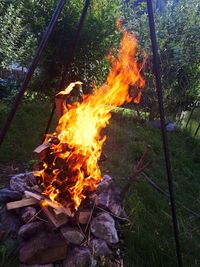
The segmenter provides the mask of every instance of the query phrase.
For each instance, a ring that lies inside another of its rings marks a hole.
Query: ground
[[[137,183],[133,184],[126,196],[125,203],[125,207],[130,219],[130,223],[121,225],[121,245],[125,259],[125,267],[165,267],[176,266],[175,247],[169,200],[149,185],[147,181],[141,177]],[[131,176],[133,167],[141,156],[148,144],[153,146],[148,158],[150,164],[145,171],[146,175],[149,177],[164,190],[168,191],[165,169],[160,131],[147,126],[144,121],[135,116],[131,111],[115,113],[114,114],[109,126],[102,132],[108,136],[104,146],[104,151],[109,159],[101,164],[102,173],[107,173],[112,176],[119,188],[122,188],[126,183],[127,179]],[[200,266],[199,245],[200,247],[200,231],[199,222],[200,216],[199,205],[200,185],[199,181],[200,173],[200,142],[198,138],[193,138],[188,132],[179,130],[168,134],[170,152],[174,182],[175,195],[178,202],[177,209],[184,266]],[[32,155],[32,151],[41,141],[47,119],[50,112],[50,103],[45,103],[39,99],[37,103],[27,102],[22,105],[14,121],[0,153],[1,163],[0,168],[1,172],[0,176],[1,180],[0,184],[2,188],[9,181],[9,175],[27,169],[31,169],[34,162]],[[6,112],[4,107],[0,106],[1,110],[0,114],[0,123],[4,119]],[[7,255],[3,258],[9,257],[9,251],[5,252],[5,248],[0,247],[0,253]],[[187,208],[192,211],[186,210],[183,206]]]

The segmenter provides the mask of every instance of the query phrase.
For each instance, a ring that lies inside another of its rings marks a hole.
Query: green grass
[[[125,239],[124,246],[124,252],[126,256],[126,266],[176,266],[175,250],[173,232],[169,202],[152,188],[142,178],[138,183],[133,186],[126,198],[126,208],[130,214],[131,222],[129,226],[124,226],[123,229]],[[131,175],[133,165],[140,157],[148,144],[152,145],[152,150],[149,156],[150,165],[145,172],[161,187],[166,190],[168,188],[166,179],[161,136],[159,130],[150,128],[130,117],[122,116],[115,116],[110,125],[106,130],[107,136],[107,140],[104,148],[109,158],[102,168],[113,176],[119,186],[125,184],[125,180]],[[174,178],[174,187],[177,200],[181,202],[186,206],[198,212],[199,208],[200,182],[199,184],[200,172],[200,142],[187,134],[189,133],[180,131],[168,133],[173,176]],[[199,222],[200,218],[196,218],[181,208],[178,208],[178,214],[183,255],[184,266],[200,266],[199,246],[200,242]]]
[[[121,226],[122,240],[122,248],[125,258],[125,267],[165,267],[176,266],[175,246],[169,201],[153,189],[142,177],[138,182],[131,187],[129,192],[126,197],[125,206],[130,218],[130,223]],[[127,179],[132,173],[133,166],[139,159],[148,144],[152,145],[152,150],[149,155],[148,159],[150,163],[149,167],[145,170],[146,174],[150,177],[161,187],[166,190],[168,189],[165,171],[161,138],[160,131],[149,127],[135,117],[131,111],[123,110],[114,113],[109,126],[103,132],[107,135],[107,139],[104,145],[104,150],[108,157],[107,161],[101,164],[102,172],[110,174],[114,179],[117,185],[121,187],[125,184]],[[176,199],[181,202],[186,206],[198,213],[200,201],[200,184],[199,180],[200,176],[200,141],[190,136],[189,133],[182,131],[168,133],[169,140],[170,152]],[[39,102],[23,104],[17,115],[5,142],[0,154],[1,159],[6,162],[17,161],[28,163],[32,158],[32,151],[40,142],[50,110],[50,104],[39,101]],[[196,266],[200,266],[200,218],[189,213],[182,208],[178,206],[177,210],[179,223],[184,266],[189,267]],[[5,112],[1,112],[1,122],[5,114]]]
[[[22,162],[26,163],[33,159],[32,154],[33,150],[42,142],[43,136],[51,110],[52,104],[47,100],[35,100],[30,101],[23,101],[18,110],[16,114],[9,130],[1,148],[0,153],[0,161],[6,162],[10,161]],[[0,126],[4,121],[10,108],[4,104],[0,102]],[[55,126],[55,123],[52,125]]]

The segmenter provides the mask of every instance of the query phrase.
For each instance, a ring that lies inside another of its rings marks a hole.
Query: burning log
[[[43,161],[46,158],[50,151],[50,146],[52,145],[48,142],[46,143],[44,143],[40,145],[33,151],[34,155],[36,155],[39,161]]]
[[[54,202],[41,195],[31,192],[27,191],[24,192],[27,197],[31,197],[39,201],[44,203],[44,205],[48,205],[53,208],[58,210],[61,211],[67,215],[71,217],[72,215],[72,213],[70,209],[68,208],[63,207],[61,204]]]
[[[68,218],[67,216],[57,217],[50,211],[48,206],[42,206],[42,210],[43,210],[45,214],[52,224],[56,229],[60,227],[68,222]]]
[[[67,99],[68,101],[73,97],[72,95],[73,91],[78,90],[78,92],[82,92],[82,82],[74,82],[76,83],[71,83],[66,89],[58,93],[55,98],[56,109],[58,117],[60,119],[67,110],[66,101]]]

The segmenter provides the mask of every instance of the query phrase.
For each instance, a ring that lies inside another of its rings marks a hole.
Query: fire
[[[81,103],[77,102],[67,106],[63,116],[60,119],[56,131],[53,135],[57,137],[57,142],[51,143],[49,158],[43,162],[41,170],[36,174],[40,176],[40,183],[43,187],[43,194],[47,195],[52,200],[56,202],[61,202],[67,205],[70,203],[76,210],[89,193],[94,191],[101,179],[101,172],[98,163],[102,150],[102,146],[107,137],[101,137],[101,130],[106,127],[111,117],[110,111],[126,102],[134,100],[136,104],[140,101],[141,91],[144,85],[144,80],[140,73],[141,69],[136,59],[137,47],[137,41],[133,34],[123,31],[122,41],[121,39],[120,48],[117,57],[109,56],[112,66],[105,83],[100,87],[95,89],[93,95],[85,95]],[[67,94],[73,89],[75,83],[68,86],[65,90],[60,93]],[[134,99],[130,95],[130,87],[134,88],[138,91]]]

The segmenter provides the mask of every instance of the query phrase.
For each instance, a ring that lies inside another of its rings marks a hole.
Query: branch
[[[145,163],[147,157],[150,150],[151,150],[151,146],[149,145],[148,145],[142,156],[136,166],[135,165],[133,169],[133,173],[132,175],[129,179],[127,183],[124,187],[121,192],[121,197],[122,201],[124,200],[125,196],[129,190],[132,184],[133,183],[137,181],[139,177],[139,174],[143,172],[145,168],[149,165],[149,163]]]

